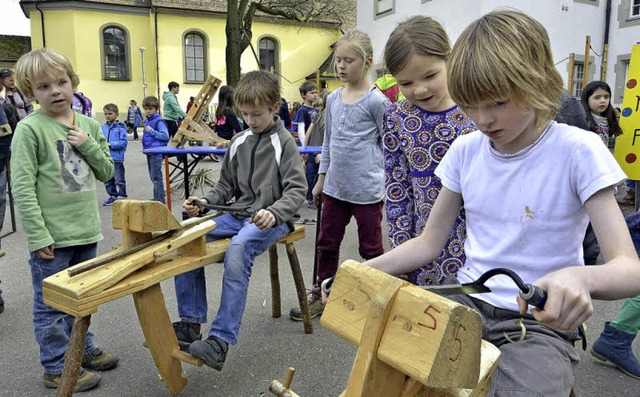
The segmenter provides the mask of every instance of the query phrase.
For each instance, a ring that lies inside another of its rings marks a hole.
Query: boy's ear
[[[279,100],[278,102],[277,102],[273,105],[272,110],[276,113],[278,113],[279,109],[280,109],[281,103]]]

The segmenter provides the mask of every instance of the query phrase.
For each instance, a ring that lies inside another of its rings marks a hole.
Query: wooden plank
[[[133,294],[136,309],[146,343],[155,362],[162,380],[173,396],[179,394],[186,385],[187,379],[182,376],[182,369],[181,362],[172,355],[173,351],[179,350],[178,344],[165,304],[160,285],[156,284],[146,289]]]
[[[431,387],[448,388],[473,388],[477,385],[480,368],[480,355],[482,328],[480,315],[472,309],[414,286],[407,286],[398,291],[378,354],[383,361],[396,368],[401,368],[405,374]]]
[[[156,262],[156,266],[151,269],[141,269],[129,275],[113,286],[102,291],[80,298],[76,297],[74,292],[69,290],[62,290],[50,288],[52,284],[43,285],[43,292],[45,303],[67,313],[78,316],[95,312],[100,305],[120,298],[141,290],[182,273],[199,268],[212,263],[222,262],[231,239],[222,239],[206,244],[207,251],[206,255],[201,257],[183,256],[178,253],[172,253],[162,258]]]
[[[479,375],[481,336],[481,320],[479,314],[471,309],[406,283],[398,291],[377,352],[378,358],[387,364],[425,384],[434,387],[472,388],[476,386]],[[353,261],[346,261],[340,266],[320,323],[326,328],[352,343],[359,345],[375,294],[386,280],[396,278]]]
[[[215,228],[215,222],[210,220],[190,228],[181,230],[173,237],[132,254],[125,258],[99,267],[73,277],[69,276],[67,272],[60,272],[47,278],[43,282],[43,289],[50,288],[57,290],[63,294],[80,299],[89,295],[93,295],[114,285],[132,273],[157,259],[156,252],[167,254],[171,251],[195,239],[204,235]]]

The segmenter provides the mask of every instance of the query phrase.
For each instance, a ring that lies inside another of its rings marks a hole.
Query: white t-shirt
[[[499,267],[509,268],[521,276],[525,282],[532,283],[546,274],[568,266],[583,266],[582,242],[589,219],[583,203],[596,192],[625,180],[626,176],[608,150],[600,141],[597,135],[568,125],[552,122],[544,134],[532,145],[513,155],[500,154],[492,148],[488,137],[478,131],[459,137],[452,145],[435,172],[445,187],[462,195],[467,218],[467,238],[465,244],[466,264],[458,271],[458,279],[463,283],[475,280],[487,270]],[[498,276],[490,279],[486,284],[493,292],[473,296],[498,307],[517,311],[517,287],[507,276]]]

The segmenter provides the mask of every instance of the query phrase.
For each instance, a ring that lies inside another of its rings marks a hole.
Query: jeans
[[[627,191],[628,193],[635,194],[636,188],[636,181],[627,179],[626,182]]]
[[[7,172],[6,168],[0,172],[0,233],[2,230],[5,216],[6,208],[6,204]],[[1,239],[0,241],[0,248],[1,246]]]
[[[108,195],[112,197],[127,197],[126,189],[125,170],[123,161],[114,161],[114,177],[105,183],[105,188]]]
[[[42,283],[44,279],[77,264],[96,257],[97,243],[61,248],[55,248],[55,258],[51,260],[40,259],[34,252],[30,253],[29,263],[31,268],[32,282],[34,293],[33,320],[36,340],[40,347],[40,360],[45,372],[54,375],[61,374],[64,363],[64,355],[68,345],[74,320],[74,316],[67,314],[45,304],[43,300],[42,289]],[[85,343],[84,354],[91,352],[95,347],[93,343],[93,334],[88,331]]]
[[[305,165],[306,171],[306,178],[308,186],[307,197],[307,201],[313,201],[313,196],[312,191],[316,183],[318,177],[319,165],[315,161],[315,155],[311,154],[308,158]]]
[[[383,202],[368,204],[356,204],[340,200],[323,194],[323,207],[317,246],[318,254],[318,264],[316,284],[320,285],[322,281],[335,275],[338,267],[340,246],[344,236],[346,228],[350,221],[352,216],[355,217],[358,228],[359,253],[361,257],[368,260],[378,256],[384,253],[382,238],[382,214]]]
[[[148,170],[151,180],[153,184],[153,200],[165,203],[165,195],[162,172],[162,164],[163,160],[160,155],[151,154],[153,155],[147,155]]]
[[[164,119],[164,120],[167,125],[168,132],[170,139],[174,137],[177,132],[179,128],[179,127],[176,121],[168,120]]]
[[[246,302],[249,281],[255,257],[263,253],[278,240],[290,232],[290,227],[286,224],[262,230],[254,225],[249,223],[249,219],[238,219],[228,212],[214,219],[217,227],[211,232],[206,235],[207,243],[223,238],[232,237],[224,259],[224,270],[222,284],[222,291],[218,313],[211,326],[208,336],[216,336],[230,344],[236,343]],[[174,280],[178,305],[178,313],[182,320],[192,323],[207,323],[207,306],[205,274],[203,267],[177,276]]]

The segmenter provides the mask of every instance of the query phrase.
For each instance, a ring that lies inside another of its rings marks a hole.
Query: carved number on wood
[[[420,322],[417,324],[428,329],[435,330],[437,327],[437,318],[429,312],[432,310],[438,313],[441,313],[441,311],[431,305],[430,305],[424,310],[424,314],[425,314],[432,320],[432,324],[430,325],[425,324]]]
[[[459,324],[457,330],[456,328],[456,333],[454,339],[457,353],[454,357],[450,357],[451,362],[456,362],[460,355],[462,348],[462,342],[460,338],[460,329],[462,329],[466,332],[466,328],[461,324]]]

